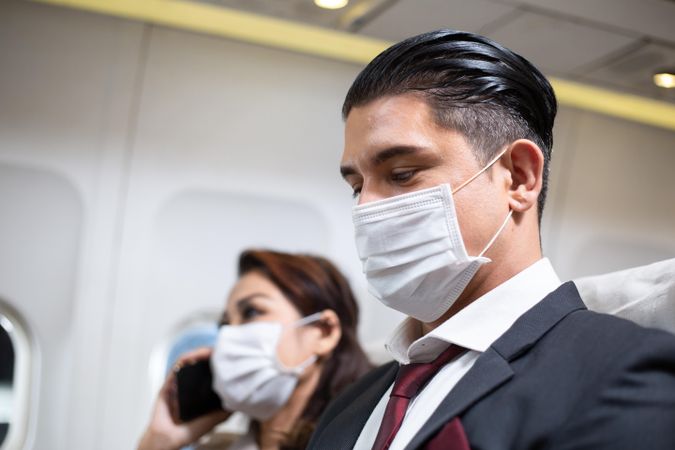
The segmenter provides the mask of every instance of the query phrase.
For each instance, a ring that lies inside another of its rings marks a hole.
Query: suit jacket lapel
[[[476,360],[475,364],[457,384],[406,447],[406,450],[418,449],[443,426],[455,417],[461,414],[473,404],[492,391],[508,381],[514,375],[509,362],[528,350],[549,330],[570,313],[585,307],[574,284],[568,281],[519,318],[510,329]]]
[[[472,404],[511,378],[513,373],[507,361],[502,358],[497,352],[490,348],[477,359],[474,365],[470,370],[457,384],[452,391],[441,403],[438,408],[406,447],[406,450],[419,448],[448,422],[458,415]]]
[[[398,363],[392,362],[380,378],[371,384],[369,388],[365,390],[350,402],[348,406],[340,413],[334,417],[326,427],[325,432],[321,435],[317,445],[321,448],[337,448],[342,449],[349,448],[353,448],[365,424],[382,396],[393,382],[397,373],[399,367]]]

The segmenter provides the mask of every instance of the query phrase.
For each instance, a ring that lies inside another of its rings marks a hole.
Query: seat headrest
[[[611,314],[633,321],[645,327],[658,328],[675,333],[675,258],[651,264],[596,276],[585,277],[574,280],[584,302],[590,310]]]

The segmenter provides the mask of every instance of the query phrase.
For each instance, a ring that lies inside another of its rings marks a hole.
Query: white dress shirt
[[[426,335],[422,336],[421,325],[416,319],[407,318],[396,328],[385,347],[397,362],[404,364],[432,361],[452,343],[469,350],[443,367],[410,403],[401,426],[390,446],[390,450],[401,450],[406,446],[462,377],[468,372],[482,352],[488,349],[490,345],[509,329],[518,318],[561,284],[548,259],[545,257],[473,302]],[[382,397],[367,421],[354,447],[357,450],[370,450],[376,438],[392,388],[391,386]]]

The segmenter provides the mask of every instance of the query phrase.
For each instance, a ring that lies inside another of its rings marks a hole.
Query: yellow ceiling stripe
[[[100,13],[216,35],[262,45],[274,47],[356,63],[366,63],[390,44],[386,41],[378,40],[273,18],[229,9],[209,4],[175,0],[34,0],[39,2],[87,10]]]
[[[366,37],[234,10],[208,4],[177,0],[33,0],[38,2],[69,7],[141,21],[216,35],[247,42],[360,64],[365,64],[392,43]],[[561,104],[668,129],[675,130],[675,105],[665,102],[594,87],[588,85],[552,78],[551,81]]]
[[[675,105],[665,102],[634,95],[626,94],[560,79],[549,78],[553,86],[560,103],[569,106],[587,110],[668,129],[675,130]]]

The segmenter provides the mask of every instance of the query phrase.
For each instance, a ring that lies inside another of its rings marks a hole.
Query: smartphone
[[[223,410],[220,397],[212,390],[212,374],[209,360],[205,359],[193,363],[184,365],[175,373],[178,408],[178,416],[182,422],[188,421],[214,411]]]

